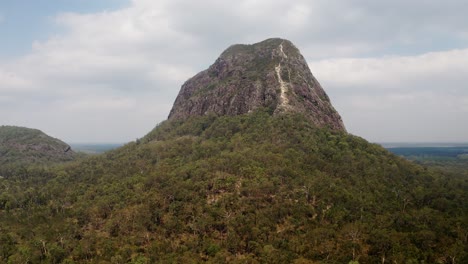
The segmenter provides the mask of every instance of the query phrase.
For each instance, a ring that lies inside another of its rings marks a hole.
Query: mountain
[[[201,89],[194,80],[206,73],[201,72],[183,86],[168,120],[161,123],[145,136],[118,149],[59,167],[24,171],[21,179],[0,179],[0,262],[9,263],[467,263],[468,179],[463,175],[437,171],[412,163],[389,152],[380,146],[346,133],[338,118],[328,100],[321,101],[318,108],[309,108],[309,101],[295,101],[296,92],[287,93],[288,105],[275,103],[281,96],[280,82],[263,88],[271,90],[271,100],[250,103],[251,93],[241,94],[245,86],[240,87],[236,98],[218,109],[219,104],[209,99],[221,100],[227,86],[214,86],[221,94],[208,93],[203,99],[189,93]],[[262,45],[274,47],[285,42],[275,39],[250,46],[233,46],[221,55],[241,58],[245,48],[260,47],[258,52],[271,52]],[[269,80],[263,75],[277,74],[259,66],[259,80]],[[289,58],[292,54],[283,45],[283,50]],[[246,101],[252,109],[239,107]]]
[[[275,38],[266,40],[252,45],[233,45],[223,52],[213,65],[190,79],[183,85],[170,112],[169,119],[181,119],[213,113],[217,115],[237,115],[249,113],[259,108],[267,108],[273,113],[278,114],[286,112],[293,113],[301,113],[311,120],[315,125],[345,131],[344,125],[340,116],[331,104],[329,98],[319,83],[312,74],[304,58],[296,47],[288,40]]]
[[[52,163],[70,161],[77,157],[73,150],[72,151],[69,145],[55,138],[49,136],[39,130],[22,127],[10,126],[0,126],[0,165],[11,165],[12,163],[21,164],[37,164]]]

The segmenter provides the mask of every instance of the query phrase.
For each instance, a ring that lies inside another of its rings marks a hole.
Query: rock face
[[[304,114],[315,124],[320,127],[328,127],[334,130],[346,131],[340,116],[332,106],[329,98],[319,83],[312,74],[304,58],[293,44],[287,40],[275,38],[266,40],[252,45],[234,45],[225,50],[217,60],[206,70],[199,73],[184,83],[169,115],[169,119],[184,119],[190,116],[199,116],[211,113],[219,115],[238,115],[248,113],[258,108],[269,108],[273,114],[280,114],[284,112],[296,112]]]
[[[55,138],[50,137],[41,131],[40,130],[13,126],[0,126],[0,165],[5,164],[10,164],[14,163],[19,164],[40,164],[61,162],[70,161],[76,158],[77,154],[72,150],[69,145]]]

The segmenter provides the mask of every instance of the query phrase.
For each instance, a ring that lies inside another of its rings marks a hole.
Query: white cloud
[[[34,42],[32,52],[9,62],[0,62],[0,121],[50,130],[58,137],[71,141],[108,141],[129,140],[141,136],[157,123],[166,118],[172,104],[183,82],[197,72],[208,67],[225,48],[234,43],[252,43],[271,37],[283,37],[292,40],[311,63],[312,70],[337,105],[351,131],[371,139],[390,137],[383,129],[373,134],[365,123],[360,122],[363,113],[374,111],[392,117],[392,107],[413,107],[412,113],[434,117],[436,98],[442,98],[456,115],[466,110],[466,90],[461,84],[467,81],[467,49],[453,49],[449,43],[467,43],[468,24],[465,18],[467,9],[463,1],[449,0],[442,5],[437,1],[418,0],[414,1],[328,0],[242,0],[237,2],[214,0],[189,1],[185,0],[133,0],[128,7],[118,10],[86,14],[64,13],[56,16],[55,21],[62,28],[62,32],[47,40]],[[424,55],[394,56],[405,47],[420,47]],[[365,114],[371,124],[381,117]],[[444,52],[424,52],[428,50],[453,50]],[[84,133],[89,128],[103,132]],[[397,119],[386,122],[397,127]],[[422,107],[429,107],[429,111],[414,110]],[[419,98],[424,98],[424,105]]]
[[[93,97],[93,98],[77,101],[70,104],[64,106],[65,109],[71,111],[105,111],[122,110],[126,110],[124,109],[130,110],[135,107],[136,102],[134,100],[126,98],[111,98],[107,97],[99,98]]]
[[[3,93],[22,91],[26,90],[27,92],[32,87],[31,82],[19,76],[18,76],[13,72],[9,72],[5,70],[0,68],[0,91]]]
[[[319,75],[321,80],[326,80],[331,86],[340,87],[342,92],[355,92],[364,89],[368,92],[375,90],[384,90],[393,92],[404,90],[404,91],[427,90],[436,91],[445,93],[454,90],[460,90],[463,82],[468,80],[468,67],[466,67],[468,58],[468,49],[454,50],[442,52],[434,52],[421,55],[411,56],[399,56],[376,58],[348,58],[324,60],[310,63],[311,70]],[[467,93],[468,89],[461,89]]]
[[[352,58],[325,60],[310,63],[311,69],[331,96],[335,98],[335,105],[343,116],[349,130],[353,133],[374,141],[398,141],[403,133],[408,141],[464,141],[468,132],[468,114],[467,109],[468,90],[465,85],[468,81],[468,68],[466,67],[468,59],[468,49],[442,52],[434,52],[416,56],[372,58],[366,58],[360,59]]]

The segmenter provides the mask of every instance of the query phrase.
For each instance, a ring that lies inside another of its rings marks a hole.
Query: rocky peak
[[[211,113],[219,115],[238,115],[248,113],[258,108],[270,108],[273,114],[279,114],[285,112],[298,112],[304,114],[316,125],[322,127],[329,127],[335,130],[346,131],[340,116],[333,107],[327,95],[319,83],[312,74],[304,58],[296,47],[288,40],[274,38],[250,45],[237,44],[230,47],[222,53],[215,63],[206,70],[199,73],[184,83],[169,115],[169,119],[184,119],[190,116],[199,116]]]

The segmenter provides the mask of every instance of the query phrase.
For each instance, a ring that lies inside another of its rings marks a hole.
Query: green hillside
[[[71,149],[69,145],[55,138],[49,136],[39,130],[22,127],[10,126],[0,126],[0,166],[22,165],[41,164],[48,164],[60,162],[70,161],[76,158],[76,154]]]
[[[264,110],[249,114],[227,117],[203,116],[182,121],[174,120],[163,122],[144,138],[113,151],[54,169],[30,169],[24,171],[22,179],[0,179],[0,262],[7,263],[296,263],[349,263],[354,260],[360,263],[467,263],[468,179],[459,176],[432,171],[391,154],[381,147],[346,133],[317,128],[301,115],[286,114],[272,116]]]

